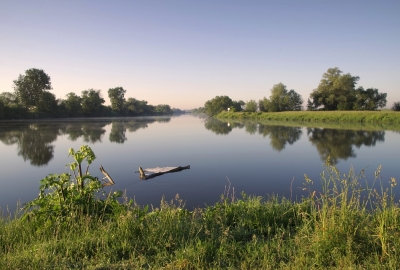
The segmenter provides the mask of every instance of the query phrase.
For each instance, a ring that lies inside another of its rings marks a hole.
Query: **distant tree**
[[[200,108],[196,108],[191,110],[191,113],[196,114],[206,114],[205,108],[203,107],[198,107]]]
[[[310,97],[315,108],[322,106],[326,110],[349,110],[353,109],[354,99],[355,86],[360,77],[353,76],[349,73],[345,74],[340,70],[336,67],[337,68],[329,68],[323,75],[319,85],[310,95]]]
[[[30,108],[38,105],[39,102],[42,95],[47,90],[52,90],[50,78],[43,70],[39,69],[32,68],[25,71],[25,75],[19,75],[18,79],[13,81],[14,83],[14,90],[19,102],[26,108]]]
[[[394,102],[392,106],[392,110],[395,111],[400,111],[400,102]]]
[[[72,92],[71,92],[66,95],[66,99],[64,101],[67,113],[68,113],[69,117],[79,116],[81,114],[82,108],[82,98]]]
[[[160,104],[160,105],[155,106],[154,112],[157,114],[171,114],[172,112],[172,111],[169,105],[164,104]]]
[[[250,112],[256,112],[258,107],[258,105],[256,101],[254,100],[250,100],[246,103],[245,107],[245,111]]]
[[[242,100],[238,100],[240,101],[233,101],[233,103],[232,107],[233,111],[239,112],[243,110],[243,106],[244,107],[246,103]]]
[[[233,101],[227,96],[216,96],[216,97],[210,100],[206,101],[204,106],[206,114],[210,116],[216,115],[224,110],[228,110],[227,109],[232,107],[233,105]]]
[[[314,108],[322,107],[325,110],[374,110],[386,106],[386,102],[387,93],[378,93],[378,89],[372,88],[364,89],[363,87],[355,88],[356,85],[359,78],[358,76],[353,76],[349,73],[345,74],[337,68],[330,68],[323,76],[317,89],[314,89],[310,96]]]
[[[42,93],[38,103],[37,106],[37,112],[45,113],[49,116],[56,116],[57,108],[58,103],[57,102],[55,95],[52,93],[46,91]]]
[[[88,89],[83,91],[82,92],[81,100],[82,108],[83,113],[88,116],[94,116],[99,115],[102,109],[103,105],[102,105],[105,101],[101,96],[101,90]]]
[[[373,88],[369,88],[365,90],[364,89],[363,87],[359,87],[359,88],[355,90],[355,100],[353,108],[355,110],[377,110],[378,108],[382,108],[386,106],[387,100],[386,101],[387,94],[385,93],[380,93],[379,94],[378,89]]]
[[[0,101],[2,104],[2,118],[5,119],[17,119],[26,118],[28,113],[27,109],[18,102],[18,97],[13,93],[8,92],[4,92],[0,94]]]
[[[16,95],[14,93],[8,92],[4,92],[0,94],[0,99],[5,106],[12,107],[10,106],[14,105],[18,104],[18,100]]]
[[[310,99],[308,99],[307,102],[307,111],[311,111],[315,110],[315,109],[314,105]]]
[[[121,87],[117,87],[113,88],[110,88],[108,91],[108,95],[111,103],[111,107],[113,111],[120,113],[124,112],[123,111],[124,104],[125,100],[124,96],[126,92],[126,90]]]
[[[304,108],[302,106],[303,100],[300,94],[299,94],[292,89],[288,93],[288,106],[286,107],[286,111],[300,111]]]
[[[149,115],[153,113],[154,111],[154,106],[150,105],[148,105],[148,102],[144,100],[141,101],[134,98],[128,98],[128,100],[126,100],[124,104],[124,108],[127,114],[132,116],[135,115]]]
[[[271,90],[271,95],[269,99],[265,98],[259,101],[259,107],[260,111],[271,112],[291,111],[295,111],[302,110],[302,106],[303,100],[301,96],[296,91],[292,90],[288,91],[285,85],[280,83],[273,86]]]

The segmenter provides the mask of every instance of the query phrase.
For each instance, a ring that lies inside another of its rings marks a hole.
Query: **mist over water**
[[[105,190],[123,190],[129,198],[134,198],[138,204],[158,207],[162,197],[169,201],[178,194],[185,202],[188,209],[210,205],[218,201],[222,193],[229,188],[239,199],[241,191],[249,195],[266,196],[275,194],[296,200],[308,195],[303,191],[304,173],[314,181],[317,190],[324,162],[329,157],[342,173],[347,173],[352,165],[356,173],[364,169],[368,181],[372,181],[377,167],[382,164],[381,181],[387,187],[391,176],[400,179],[398,158],[400,133],[381,129],[355,128],[309,127],[284,123],[269,123],[220,121],[212,118],[202,118],[190,115],[167,117],[153,117],[51,120],[41,121],[0,122],[0,168],[1,172],[0,207],[4,210],[8,208],[13,212],[16,208],[18,200],[22,203],[30,201],[38,195],[40,180],[49,174],[69,172],[67,164],[73,161],[68,156],[68,148],[76,149],[85,144],[92,148],[97,158],[89,170],[93,176],[103,177],[99,170],[101,164],[117,183]],[[144,168],[185,166],[190,164],[190,169],[179,172],[167,174],[147,180],[139,180],[138,166]],[[399,194],[400,190],[396,187],[395,193]]]

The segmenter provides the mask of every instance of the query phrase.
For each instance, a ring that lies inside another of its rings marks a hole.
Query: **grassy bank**
[[[400,124],[400,113],[392,111],[293,111],[272,113],[260,112],[251,113],[249,112],[230,112],[224,111],[214,117],[221,119],[249,119],[258,120],[281,121],[291,121],[314,122],[318,122],[322,123],[326,122],[369,123],[377,123]]]
[[[215,205],[190,211],[185,209],[182,201],[178,196],[171,202],[162,201],[159,207],[150,209],[136,205],[126,200],[107,215],[96,215],[83,209],[71,208],[67,215],[45,216],[25,215],[13,218],[3,216],[0,220],[0,269],[65,269],[69,268],[104,269],[138,269],[145,268],[168,269],[339,269],[347,268],[358,269],[400,269],[400,212],[390,189],[379,189],[380,167],[374,174],[378,189],[360,185],[366,176],[351,171],[343,175],[328,162],[321,180],[323,192],[316,192],[313,188],[313,181],[306,176],[304,188],[308,196],[301,201],[295,202],[276,196],[265,198],[243,195],[236,197],[228,189]],[[396,180],[391,178],[391,186],[396,185]]]

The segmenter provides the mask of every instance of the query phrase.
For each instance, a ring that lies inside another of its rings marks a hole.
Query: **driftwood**
[[[139,167],[140,179],[146,180],[149,179],[162,175],[168,173],[178,172],[186,169],[190,169],[190,165],[186,166],[180,166],[167,171],[146,175],[144,171],[141,167]]]
[[[102,183],[102,187],[114,185],[115,183],[111,177],[104,169],[102,165],[100,167],[100,171],[102,172],[105,177],[103,179],[104,183]],[[109,181],[105,181],[106,178]]]

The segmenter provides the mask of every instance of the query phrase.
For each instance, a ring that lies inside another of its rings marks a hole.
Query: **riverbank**
[[[392,111],[386,110],[384,111],[292,111],[271,113],[269,112],[256,112],[252,113],[248,112],[232,112],[224,111],[213,117],[220,119],[248,119],[257,120],[280,121],[291,121],[314,122],[322,123],[329,122],[354,123],[377,123],[400,124],[400,113]]]
[[[125,200],[116,212],[106,218],[84,215],[79,212],[72,212],[67,217],[54,218],[42,223],[34,219],[2,217],[0,221],[0,269],[64,269],[68,268],[91,269],[139,269],[143,268],[188,269],[339,269],[347,268],[362,269],[400,269],[400,210],[390,189],[379,190],[380,168],[375,172],[377,190],[360,186],[366,176],[356,175],[352,171],[342,174],[334,167],[327,163],[322,180],[323,192],[316,192],[313,188],[313,181],[305,177],[304,189],[308,192],[309,196],[298,202],[275,196],[265,198],[243,195],[235,197],[229,186],[218,204],[190,211],[185,209],[183,200],[177,197],[171,202],[162,201],[158,208],[141,207]],[[396,185],[396,180],[391,178],[391,186]]]

